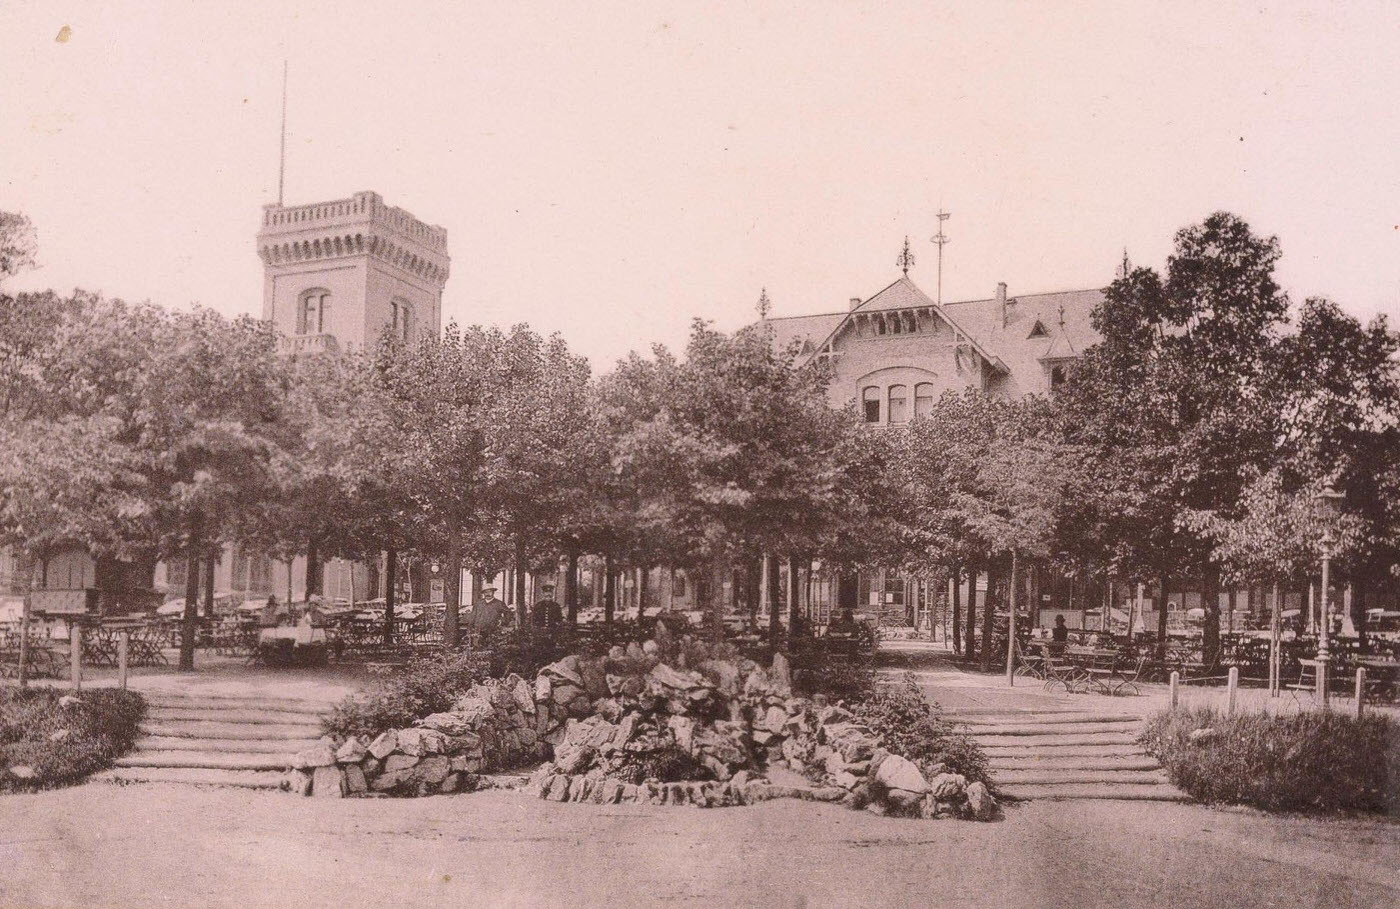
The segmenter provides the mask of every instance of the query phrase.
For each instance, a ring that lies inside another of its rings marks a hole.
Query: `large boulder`
[[[293,758],[292,766],[297,769],[311,769],[335,765],[337,761],[335,752],[330,745],[322,743],[297,753]],[[14,772],[13,767],[10,772]]]
[[[875,771],[875,780],[884,785],[889,792],[891,800],[901,804],[910,804],[922,800],[923,796],[930,792],[930,785],[916,765],[905,758],[892,754],[885,757],[879,764]]]
[[[975,819],[984,821],[994,819],[998,806],[984,783],[979,781],[971,784],[967,787],[966,795],[970,812]]]

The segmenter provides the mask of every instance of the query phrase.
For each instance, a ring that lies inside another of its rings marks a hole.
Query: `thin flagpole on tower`
[[[278,206],[284,205],[284,187],[286,152],[287,95],[288,91],[288,61],[284,59],[284,72],[282,98],[280,147],[279,161]]]
[[[943,223],[950,218],[951,214],[943,210],[941,206],[936,215],[938,223],[938,233],[930,240],[938,247],[938,259],[936,303],[941,306],[941,293],[943,262],[943,247],[951,240],[944,234]]]

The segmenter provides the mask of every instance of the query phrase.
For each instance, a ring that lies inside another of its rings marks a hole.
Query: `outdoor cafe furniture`
[[[27,658],[27,676],[35,678],[58,678],[63,673],[66,661],[55,652],[50,638],[31,632],[28,637]],[[0,630],[0,678],[13,678],[18,676],[21,648],[21,636],[19,630]]]

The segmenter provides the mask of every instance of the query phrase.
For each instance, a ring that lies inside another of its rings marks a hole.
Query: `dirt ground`
[[[268,792],[93,784],[60,791],[0,798],[0,905],[7,907],[253,907],[490,906],[747,906],[1232,907],[1392,907],[1400,904],[1400,825],[1383,821],[1311,820],[1179,805],[1118,802],[1040,803],[1011,808],[998,823],[900,821],[813,803],[773,802],[750,808],[708,810],[646,806],[595,806],[546,803],[507,791],[413,800],[315,800]]]

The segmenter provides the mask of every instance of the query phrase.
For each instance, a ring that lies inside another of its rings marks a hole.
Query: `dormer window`
[[[1030,339],[1049,337],[1049,333],[1041,321],[1037,319],[1034,324],[1028,337]]]

